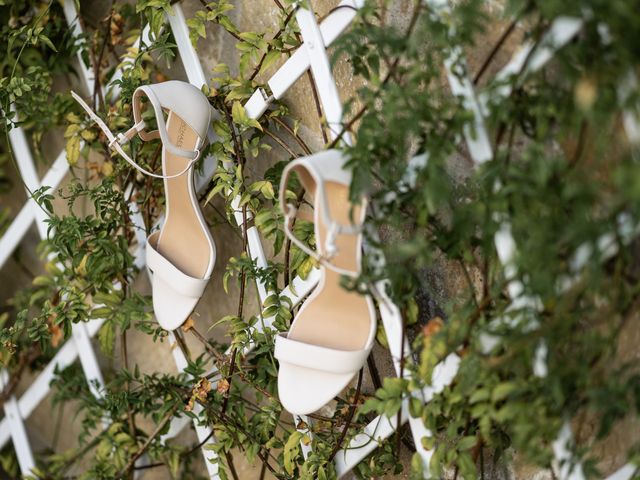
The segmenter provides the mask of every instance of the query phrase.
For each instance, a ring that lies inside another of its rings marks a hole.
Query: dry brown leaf
[[[194,320],[192,316],[189,316],[187,320],[183,323],[181,327],[182,331],[186,332],[190,330],[190,329],[194,327]]]
[[[430,337],[438,333],[444,326],[444,322],[441,317],[437,316],[429,321],[423,328],[423,333],[425,337]]]
[[[222,394],[226,394],[229,390],[230,388],[230,384],[228,380],[226,379],[222,379],[218,381],[217,386],[217,391]]]
[[[210,381],[206,378],[202,377],[198,382],[194,388],[192,393],[198,400],[202,401],[206,400],[208,394],[212,389]]]
[[[185,407],[185,410],[188,412],[192,411],[195,405],[196,400],[201,402],[205,402],[207,398],[208,394],[212,389],[210,381],[206,378],[202,376],[193,388],[192,391],[192,395],[188,403]]]
[[[48,320],[49,325],[48,330],[51,336],[51,344],[54,348],[58,347],[64,338],[64,334],[62,330],[59,325],[55,324],[55,320],[56,316],[55,315],[51,315]]]

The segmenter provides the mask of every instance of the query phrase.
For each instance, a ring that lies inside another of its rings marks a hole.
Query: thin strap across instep
[[[288,338],[286,332],[276,336],[275,343],[274,356],[281,362],[325,372],[336,374],[352,374],[361,369],[369,354],[370,350],[369,348],[351,351],[339,350],[327,347],[301,342]]]
[[[158,251],[159,232],[155,232],[148,237],[146,249],[146,256],[147,264],[153,273],[154,278],[156,275],[173,288],[177,292],[185,296],[193,298],[197,298],[201,297],[209,281],[210,277],[201,278],[191,277],[180,270]]]
[[[189,171],[197,161],[200,155],[199,150],[192,151],[184,150],[177,152],[172,152],[184,157],[190,158],[190,160],[185,168],[178,173],[171,175],[166,175],[158,174],[148,171],[137,163],[122,149],[122,145],[126,144],[134,135],[144,130],[145,124],[142,120],[136,123],[133,127],[123,134],[121,133],[115,136],[100,117],[89,107],[79,95],[72,91],[71,94],[104,133],[109,140],[108,147],[114,150],[128,162],[132,166],[137,170],[144,174],[155,178],[164,179],[170,179],[179,177]]]

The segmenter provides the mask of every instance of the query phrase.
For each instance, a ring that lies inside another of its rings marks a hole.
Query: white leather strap
[[[350,351],[338,350],[326,347],[300,342],[287,338],[285,332],[276,337],[274,355],[281,363],[286,363],[325,372],[340,374],[351,374],[361,369],[370,351],[370,349]]]
[[[184,273],[176,267],[168,260],[157,251],[157,244],[159,236],[159,232],[155,232],[148,237],[146,251],[146,258],[147,264],[154,276],[158,276],[173,288],[177,292],[185,296],[195,298],[201,297],[209,281],[209,278],[202,279],[189,276]]]
[[[71,94],[73,97],[96,123],[104,133],[109,141],[108,145],[110,149],[114,150],[121,156],[132,166],[143,174],[156,178],[169,179],[178,177],[186,173],[197,161],[200,154],[199,150],[192,151],[180,149],[176,147],[169,141],[161,108],[156,108],[155,100],[149,97],[156,113],[159,129],[158,131],[148,132],[144,132],[145,122],[140,118],[139,111],[139,107],[135,106],[139,99],[134,102],[134,117],[136,121],[135,125],[123,134],[114,135],[103,121],[86,103],[79,95],[72,91]],[[190,159],[186,167],[178,173],[171,175],[156,174],[147,170],[134,161],[122,148],[137,132],[144,141],[154,137],[155,132],[158,132],[165,148],[174,154],[185,157]]]
[[[348,225],[340,224],[332,219],[325,187],[326,182],[335,182],[349,187],[352,177],[351,172],[345,169],[346,158],[339,150],[328,150],[306,157],[302,157],[291,162],[283,170],[279,192],[279,201],[285,217],[284,226],[285,233],[296,246],[306,253],[314,258],[325,267],[344,275],[356,277],[359,273],[340,268],[329,261],[337,252],[335,241],[338,235],[358,235],[361,231],[361,225]],[[292,230],[292,226],[297,210],[295,205],[286,202],[286,191],[290,175],[294,171],[306,174],[307,178],[301,177],[302,184],[307,189],[312,186],[308,182],[312,182],[316,190],[316,203],[315,208],[319,208],[321,217],[328,229],[323,255],[311,249],[296,237]]]
[[[154,110],[158,127],[157,130],[150,132],[143,131],[139,133],[143,140],[157,137],[156,133],[158,134],[165,148],[173,154],[194,160],[198,158],[199,154],[198,150],[193,151],[180,148],[173,144],[169,139],[164,119],[164,115],[162,110],[163,106],[156,94],[152,85],[146,86],[139,86],[134,93],[133,100],[133,107],[134,119],[137,123],[142,121],[141,114],[141,98],[143,94],[147,96]]]

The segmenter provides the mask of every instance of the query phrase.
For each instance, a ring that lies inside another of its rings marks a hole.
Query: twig
[[[475,306],[478,307],[478,301],[476,297],[475,288],[469,273],[467,269],[465,264],[461,258],[458,259],[459,264],[463,271],[465,279],[467,283],[470,290],[471,297]]]
[[[225,31],[235,38],[240,41],[243,41],[243,39],[236,33],[226,28],[225,27]],[[212,11],[212,8],[207,4],[205,0],[200,0],[200,2],[207,10]]]
[[[581,158],[585,149],[586,139],[590,136],[586,135],[589,130],[587,120],[582,120],[579,133],[578,142],[574,154],[570,161],[569,165],[573,167],[576,165]]]
[[[132,412],[129,396],[130,392],[130,383],[127,377],[125,381],[126,401],[126,406],[128,423],[130,436],[133,438],[135,444],[137,445],[136,427],[133,413]],[[128,369],[128,357],[126,331],[123,329],[121,333],[121,355],[124,369]],[[123,294],[125,298],[130,294],[130,290],[125,279],[121,279],[121,283],[123,286]],[[131,224],[129,215],[127,213],[127,208],[123,208],[123,221],[125,225]],[[129,478],[133,479],[133,472],[128,470],[124,473],[126,473]]]
[[[209,354],[210,354],[219,361],[223,361],[223,355],[216,351],[207,339],[193,326],[189,330],[203,345]]]
[[[17,386],[26,367],[34,361],[40,356],[41,352],[39,344],[36,344],[31,351],[21,353],[17,369],[11,374],[9,383],[6,385],[0,393],[0,409],[3,407],[5,402],[12,394]]]
[[[264,133],[275,141],[289,154],[291,158],[297,158],[301,156],[297,154],[285,143],[285,142],[276,135],[271,132],[266,128],[265,127],[264,132]]]
[[[125,382],[125,388],[127,395],[127,400],[126,404],[128,421],[130,433],[135,442],[136,440],[136,428],[134,416],[131,409],[131,405],[128,397],[130,393],[130,383],[128,379]],[[127,337],[127,331],[124,329],[121,333],[121,350],[122,360],[124,368],[128,370],[128,360]]]
[[[262,463],[259,479],[260,480],[264,480],[266,474],[267,468],[265,463]]]
[[[234,347],[232,353],[230,362],[229,373],[227,377],[227,381],[229,385],[228,389],[225,391],[223,401],[221,408],[221,417],[225,419],[231,387],[232,377],[234,373],[235,369],[238,347]],[[240,274],[240,288],[237,317],[242,319],[245,291],[246,277],[246,273],[243,268]],[[247,254],[247,245],[248,241],[247,234],[247,206],[245,203],[242,208],[242,212],[243,220],[242,224],[243,234],[243,251]]]
[[[233,460],[232,454],[228,451],[225,451],[224,453],[226,461],[232,476],[234,480],[239,480],[239,478],[234,465]]]
[[[164,417],[144,443],[129,460],[127,464],[115,478],[122,478],[131,471],[137,459],[144,454],[144,453],[149,447],[153,441],[161,432],[169,421],[173,418],[174,414],[178,407],[177,403]]]
[[[516,17],[505,30],[484,61],[482,65],[476,74],[473,80],[473,84],[477,85],[479,81],[483,74],[484,74],[496,55],[510,35],[514,32],[516,27],[518,23],[518,19]]]
[[[308,145],[304,142],[300,136],[294,132],[292,128],[287,125],[283,120],[278,117],[274,116],[272,120],[277,123],[285,129],[297,142],[301,147],[306,154],[311,156],[312,152]]]
[[[250,76],[248,81],[253,81],[260,71],[261,68],[268,53],[273,49],[270,44],[267,49],[261,57],[252,74]],[[283,27],[275,34],[271,41],[276,40],[281,36],[292,17],[295,12],[295,7],[287,16],[284,21]],[[284,7],[279,7],[284,11]]]
[[[401,323],[402,332],[401,330],[401,346],[399,362],[400,362],[400,368],[398,378],[404,378],[405,358],[406,329],[406,325],[403,320]],[[400,458],[401,438],[402,438],[400,430],[398,428],[396,439],[396,454],[397,458]],[[397,414],[397,420],[396,425],[401,425],[401,410],[399,410]],[[405,314],[401,318],[406,318]]]
[[[367,359],[367,363],[372,381],[373,385],[377,389],[382,387],[382,383],[373,355],[369,355]]]
[[[237,135],[231,114],[228,109],[227,105],[222,100],[222,109],[225,115],[225,119],[229,127],[232,139],[234,146],[234,151],[238,160],[239,164],[244,168],[244,159],[246,158],[242,144]]]
[[[340,449],[343,443],[354,416],[360,394],[363,376],[363,368],[361,368],[359,372],[358,380],[355,394],[353,403],[350,407],[343,429],[337,443],[335,445],[328,459],[331,462]]]

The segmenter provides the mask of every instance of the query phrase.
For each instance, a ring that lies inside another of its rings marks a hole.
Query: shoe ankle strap
[[[126,132],[114,135],[105,123],[87,104],[79,95],[71,91],[72,96],[104,133],[108,140],[108,147],[116,152],[138,171],[153,178],[170,179],[178,177],[190,170],[199,158],[200,154],[199,148],[193,151],[178,148],[169,140],[161,107],[152,90],[144,87],[139,87],[134,94],[134,119],[136,123]],[[164,175],[150,172],[136,162],[123,150],[122,146],[129,142],[137,133],[143,141],[160,138],[165,148],[173,154],[191,159],[186,167],[178,173],[171,175]],[[140,114],[140,96],[139,91],[145,93],[150,100],[155,112],[158,124],[158,130],[148,132],[144,130],[146,125]],[[199,138],[198,143],[203,142]]]
[[[144,125],[141,114],[141,101],[143,96],[147,97],[153,108],[158,126],[157,130],[149,132],[143,129],[138,131],[138,134],[142,140],[148,141],[154,139],[160,138],[165,148],[170,152],[176,155],[191,159],[196,159],[199,155],[199,150],[186,150],[178,147],[171,142],[168,135],[164,118],[163,110],[164,106],[156,94],[154,90],[153,86],[145,85],[137,88],[132,98],[134,120],[137,124],[142,123]],[[199,136],[199,143],[202,141]]]
[[[343,168],[346,160],[342,153],[336,150],[329,150],[314,155],[297,159],[289,163],[283,170],[279,192],[279,202],[285,217],[284,222],[284,230],[286,235],[298,248],[315,259],[322,265],[338,273],[352,277],[357,277],[359,273],[341,268],[332,263],[331,259],[337,254],[336,241],[338,235],[359,235],[362,231],[361,225],[346,224],[340,224],[331,217],[325,186],[325,182],[330,181],[349,186],[351,182],[351,172]],[[292,230],[293,222],[297,213],[297,207],[286,200],[286,191],[289,178],[293,171],[297,171],[306,190],[315,189],[319,204],[314,207],[319,208],[321,219],[327,227],[327,233],[324,246],[324,254],[314,251],[303,242],[297,238]]]

